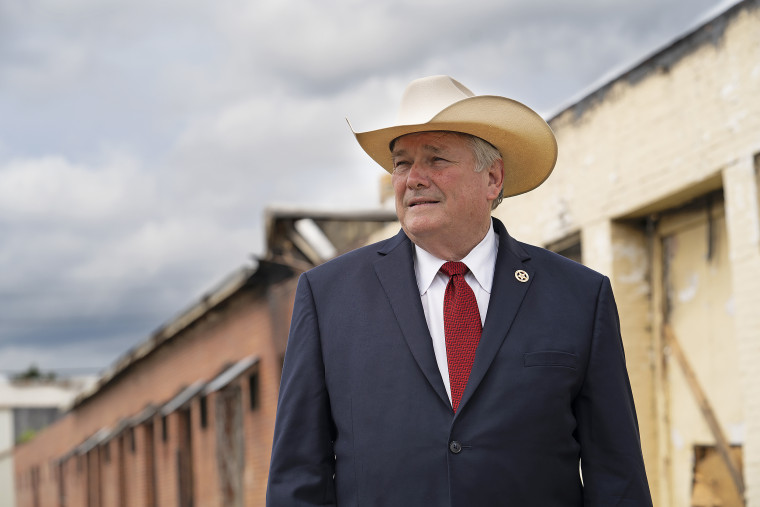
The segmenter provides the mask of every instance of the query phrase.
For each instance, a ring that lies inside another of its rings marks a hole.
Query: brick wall
[[[60,462],[66,506],[130,507],[149,506],[154,497],[159,505],[178,505],[178,451],[187,449],[179,437],[182,413],[189,409],[192,456],[193,498],[196,505],[221,506],[214,406],[218,391],[206,396],[207,426],[202,428],[200,395],[191,398],[181,408],[165,415],[166,437],[164,441],[163,415],[159,412],[135,424],[124,424],[140,415],[149,405],[160,406],[173,398],[185,387],[197,381],[209,382],[227,366],[249,356],[256,356],[259,392],[256,409],[250,409],[249,373],[234,379],[230,385],[241,390],[242,419],[245,442],[243,481],[245,506],[263,505],[279,384],[283,338],[273,336],[273,326],[286,332],[288,325],[271,319],[290,319],[295,279],[277,283],[272,297],[268,291],[270,287],[246,288],[235,293],[220,306],[206,313],[191,326],[135,363],[90,398],[40,434],[31,442],[15,448],[17,507],[34,507],[34,494],[38,495],[40,506],[59,506],[60,486],[57,470]],[[104,427],[112,432],[108,440],[98,443],[81,455],[75,450]],[[123,431],[112,431],[121,424]]]

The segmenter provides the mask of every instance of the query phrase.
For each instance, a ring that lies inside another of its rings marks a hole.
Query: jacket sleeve
[[[641,451],[638,424],[629,380],[627,372],[617,310],[609,280],[606,276],[602,282],[597,300],[594,328],[584,383],[574,405],[577,424],[577,437],[581,446],[581,468],[584,487],[584,506],[602,506],[651,507],[652,503]]]
[[[335,459],[333,448],[334,431],[325,379],[317,313],[310,284],[306,274],[299,278],[281,381],[271,461],[268,481],[266,506],[270,507],[291,506],[334,506],[336,502],[334,485]]]

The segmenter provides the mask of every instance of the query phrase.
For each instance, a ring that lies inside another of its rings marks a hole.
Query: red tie
[[[450,277],[444,296],[444,328],[453,410],[456,412],[469,377],[482,331],[482,325],[476,299],[473,291],[463,276],[468,270],[467,266],[460,262],[446,262],[439,270]]]

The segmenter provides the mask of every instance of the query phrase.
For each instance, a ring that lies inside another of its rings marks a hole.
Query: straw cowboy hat
[[[523,104],[505,97],[485,95],[475,96],[469,89],[449,76],[440,75],[417,79],[408,85],[402,98],[397,125],[377,130],[358,133],[352,130],[358,141],[367,154],[388,172],[393,173],[390,145],[394,139],[407,134],[426,131],[449,131],[467,133],[485,140],[497,148],[502,155],[505,169],[504,197],[514,196],[530,191],[545,181],[553,170],[557,157],[557,143],[551,128],[538,114]]]

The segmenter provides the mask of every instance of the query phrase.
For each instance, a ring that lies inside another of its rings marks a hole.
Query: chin
[[[428,220],[421,220],[407,220],[403,227],[403,228],[409,237],[423,238],[434,234],[442,229],[441,225],[432,223]]]

